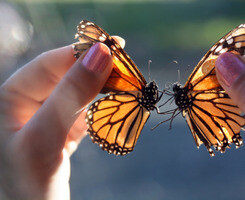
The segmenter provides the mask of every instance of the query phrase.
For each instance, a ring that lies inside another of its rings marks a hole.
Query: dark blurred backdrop
[[[83,19],[88,19],[99,25],[112,35],[121,35],[126,41],[125,49],[148,80],[147,68],[148,60],[152,60],[151,69],[151,75],[156,81],[161,89],[164,89],[166,83],[178,81],[178,70],[180,70],[180,81],[183,85],[192,70],[201,58],[218,39],[238,25],[245,22],[245,1],[227,0],[153,0],[135,0],[121,1],[105,0],[81,1],[55,0],[47,1],[43,0],[31,1],[18,0],[9,2],[0,1],[0,81],[2,82],[21,66],[43,52],[55,48],[73,43],[77,25]],[[169,123],[165,123],[154,131],[149,130],[155,125],[167,117],[153,113],[143,130],[135,149],[132,153],[124,157],[117,157],[104,152],[87,137],[81,143],[78,149],[71,159],[71,200],[126,200],[142,199],[187,200],[245,199],[245,175],[244,171],[245,159],[245,147],[235,150],[234,146],[224,154],[216,153],[215,157],[211,158],[203,145],[197,149],[191,134],[185,121],[180,115],[173,121],[173,128],[169,131]]]

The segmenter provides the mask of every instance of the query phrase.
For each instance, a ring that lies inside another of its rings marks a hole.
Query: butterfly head
[[[176,94],[184,87],[179,83],[177,82],[173,84],[173,89],[172,87],[174,94]]]

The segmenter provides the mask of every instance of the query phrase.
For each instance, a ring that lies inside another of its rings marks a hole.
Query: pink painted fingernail
[[[225,84],[229,87],[235,82],[241,73],[245,72],[245,62],[238,56],[232,53],[227,52],[220,55],[216,61],[215,65],[217,70],[218,70],[219,75],[223,80]]]
[[[89,70],[95,72],[103,72],[105,69],[111,58],[109,57],[111,56],[109,48],[105,45],[101,43],[97,43],[93,45],[86,54],[82,61],[83,66]]]

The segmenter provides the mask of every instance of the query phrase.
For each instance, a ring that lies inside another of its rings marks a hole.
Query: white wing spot
[[[222,46],[219,46],[215,51],[215,52],[219,52],[222,48]]]
[[[220,41],[220,43],[223,43],[225,40],[223,37]]]
[[[102,42],[106,41],[105,40],[105,38],[101,36],[100,35],[99,40]]]
[[[223,53],[227,51],[227,48],[220,50],[219,54],[220,53]]]
[[[234,41],[233,38],[229,38],[231,39],[226,40],[229,45],[231,45],[233,42]]]
[[[231,35],[227,37],[226,40],[230,40],[232,37],[232,35]]]
[[[116,47],[113,45],[111,45],[111,48],[114,50],[116,50]]]
[[[240,26],[239,24],[239,28],[240,28],[244,27],[245,29],[245,24],[241,24]]]
[[[241,42],[237,43],[235,45],[236,48],[241,48],[242,44]]]
[[[212,51],[218,46],[216,45],[214,46],[209,50]],[[203,61],[203,58],[202,59]]]
[[[92,111],[90,109],[87,113],[87,115],[91,115],[92,113]]]
[[[87,22],[87,25],[93,25],[95,24],[91,22]]]

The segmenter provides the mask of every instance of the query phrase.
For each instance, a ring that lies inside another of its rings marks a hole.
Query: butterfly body
[[[178,108],[181,112],[191,106],[192,100],[192,99],[188,97],[188,89],[182,86],[180,85],[182,84],[176,83],[173,85],[173,89],[175,102],[178,107]]]
[[[139,102],[142,106],[144,106],[148,111],[153,110],[157,108],[155,106],[160,99],[157,85],[156,85],[155,81],[151,81],[142,91],[142,100],[140,97]]]

